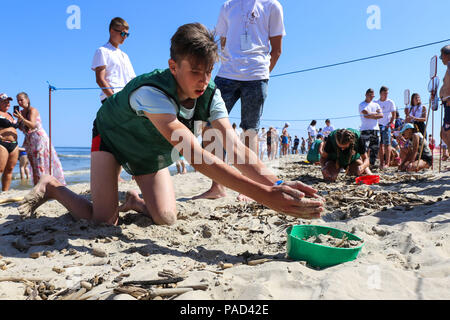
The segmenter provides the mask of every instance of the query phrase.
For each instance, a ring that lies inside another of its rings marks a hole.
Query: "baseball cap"
[[[442,59],[442,56],[443,54],[448,55],[450,54],[450,45],[448,45],[444,46],[441,50],[441,54],[440,58]]]
[[[414,125],[410,123],[406,123],[402,129],[401,129],[400,133],[402,134],[408,129],[414,129]]]
[[[7,96],[5,93],[1,93],[0,96],[0,100],[5,101],[3,100],[8,100],[12,101],[13,100],[12,98]]]

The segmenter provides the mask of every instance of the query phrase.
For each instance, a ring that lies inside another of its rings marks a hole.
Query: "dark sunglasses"
[[[127,36],[125,37],[128,37],[130,36],[130,33],[127,33],[127,32],[114,29],[113,30],[115,31],[119,33],[121,33],[119,34],[123,37]]]

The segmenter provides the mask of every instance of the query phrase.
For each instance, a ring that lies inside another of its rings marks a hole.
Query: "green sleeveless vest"
[[[169,69],[163,70],[156,70],[150,73],[144,74],[133,79],[121,90],[107,99],[97,113],[96,118],[96,125],[102,140],[125,170],[131,175],[142,175],[156,172],[161,169],[169,166],[174,162],[171,155],[173,147],[160,133],[145,115],[136,113],[130,106],[129,99],[133,92],[143,86],[152,86],[164,92],[167,97],[173,99],[178,106],[177,118],[193,132],[195,120],[207,121],[209,117],[211,104],[216,88],[212,79],[202,96],[197,99],[193,118],[189,120],[180,117],[180,104],[177,93],[177,84]]]
[[[356,154],[354,154],[349,163],[348,160],[350,150],[347,150],[339,152],[339,159],[337,159],[337,152],[338,148],[335,137],[338,130],[335,130],[328,135],[327,141],[328,143],[329,140],[332,145],[334,152],[330,153],[328,153],[328,159],[334,161],[338,160],[341,167],[345,168],[346,167],[351,163],[355,161],[360,158],[361,155],[358,152],[357,147],[357,143],[355,143],[354,148],[356,152]],[[354,133],[356,137],[356,141],[358,141],[359,140],[361,136],[360,131],[353,129],[349,128],[346,130],[349,130]]]

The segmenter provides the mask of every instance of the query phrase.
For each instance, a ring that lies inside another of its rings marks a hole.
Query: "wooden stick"
[[[28,282],[26,281],[33,282],[48,282],[52,279],[48,278],[31,278],[13,277],[9,276],[7,277],[0,277],[0,282]]]
[[[10,198],[0,199],[0,204],[3,204],[12,202],[16,202],[23,201],[24,199],[24,197],[14,197]]]
[[[251,266],[253,266],[265,263],[271,261],[270,259],[264,258],[265,259],[260,259],[248,261],[247,264]]]
[[[199,290],[206,291],[208,288],[209,287],[208,284],[193,284],[189,285],[185,285],[176,287],[180,289],[183,288],[192,288],[194,290]]]
[[[165,289],[151,289],[150,292],[150,297],[153,298],[157,296],[162,296],[160,297],[166,296],[179,295],[195,290],[192,288],[169,288]]]
[[[132,281],[128,281],[123,283],[123,285],[127,286],[128,285],[148,286],[155,285],[159,285],[168,284],[177,283],[184,280],[184,278],[182,277],[175,277],[177,278],[159,279],[152,280]]]

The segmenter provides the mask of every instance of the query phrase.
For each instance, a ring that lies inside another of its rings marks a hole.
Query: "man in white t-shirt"
[[[220,38],[222,62],[214,82],[220,90],[229,114],[239,98],[241,102],[241,127],[246,135],[245,145],[257,153],[258,133],[264,102],[267,96],[269,75],[275,66],[281,54],[282,46],[282,39],[285,34],[282,5],[276,0],[227,0],[221,7],[215,31]],[[211,189],[196,198],[216,199],[227,195],[224,187],[213,182]]]
[[[100,99],[102,102],[107,98],[120,90],[131,80],[136,77],[133,67],[127,54],[120,50],[119,46],[123,44],[126,38],[129,37],[129,26],[127,22],[121,18],[117,17],[111,20],[109,28],[110,37],[108,43],[96,50],[93,60],[91,68],[95,72],[96,78],[96,82],[102,90],[100,95]]]
[[[374,95],[374,90],[370,88],[366,92],[366,98],[359,106],[359,111],[361,119],[361,125],[360,129],[361,133],[361,138],[366,142],[366,148],[369,152],[370,164],[373,165],[375,164],[378,154],[379,142],[379,135],[378,137],[379,130],[378,119],[381,119],[383,116],[381,108],[377,103],[373,102]]]
[[[378,101],[374,101],[380,106],[384,117],[378,120],[380,132],[379,161],[380,159],[380,170],[388,167],[390,162],[391,146],[391,129],[394,128],[394,124],[396,117],[396,107],[394,101],[388,98],[389,90],[387,87],[383,86],[380,89],[380,98]]]

